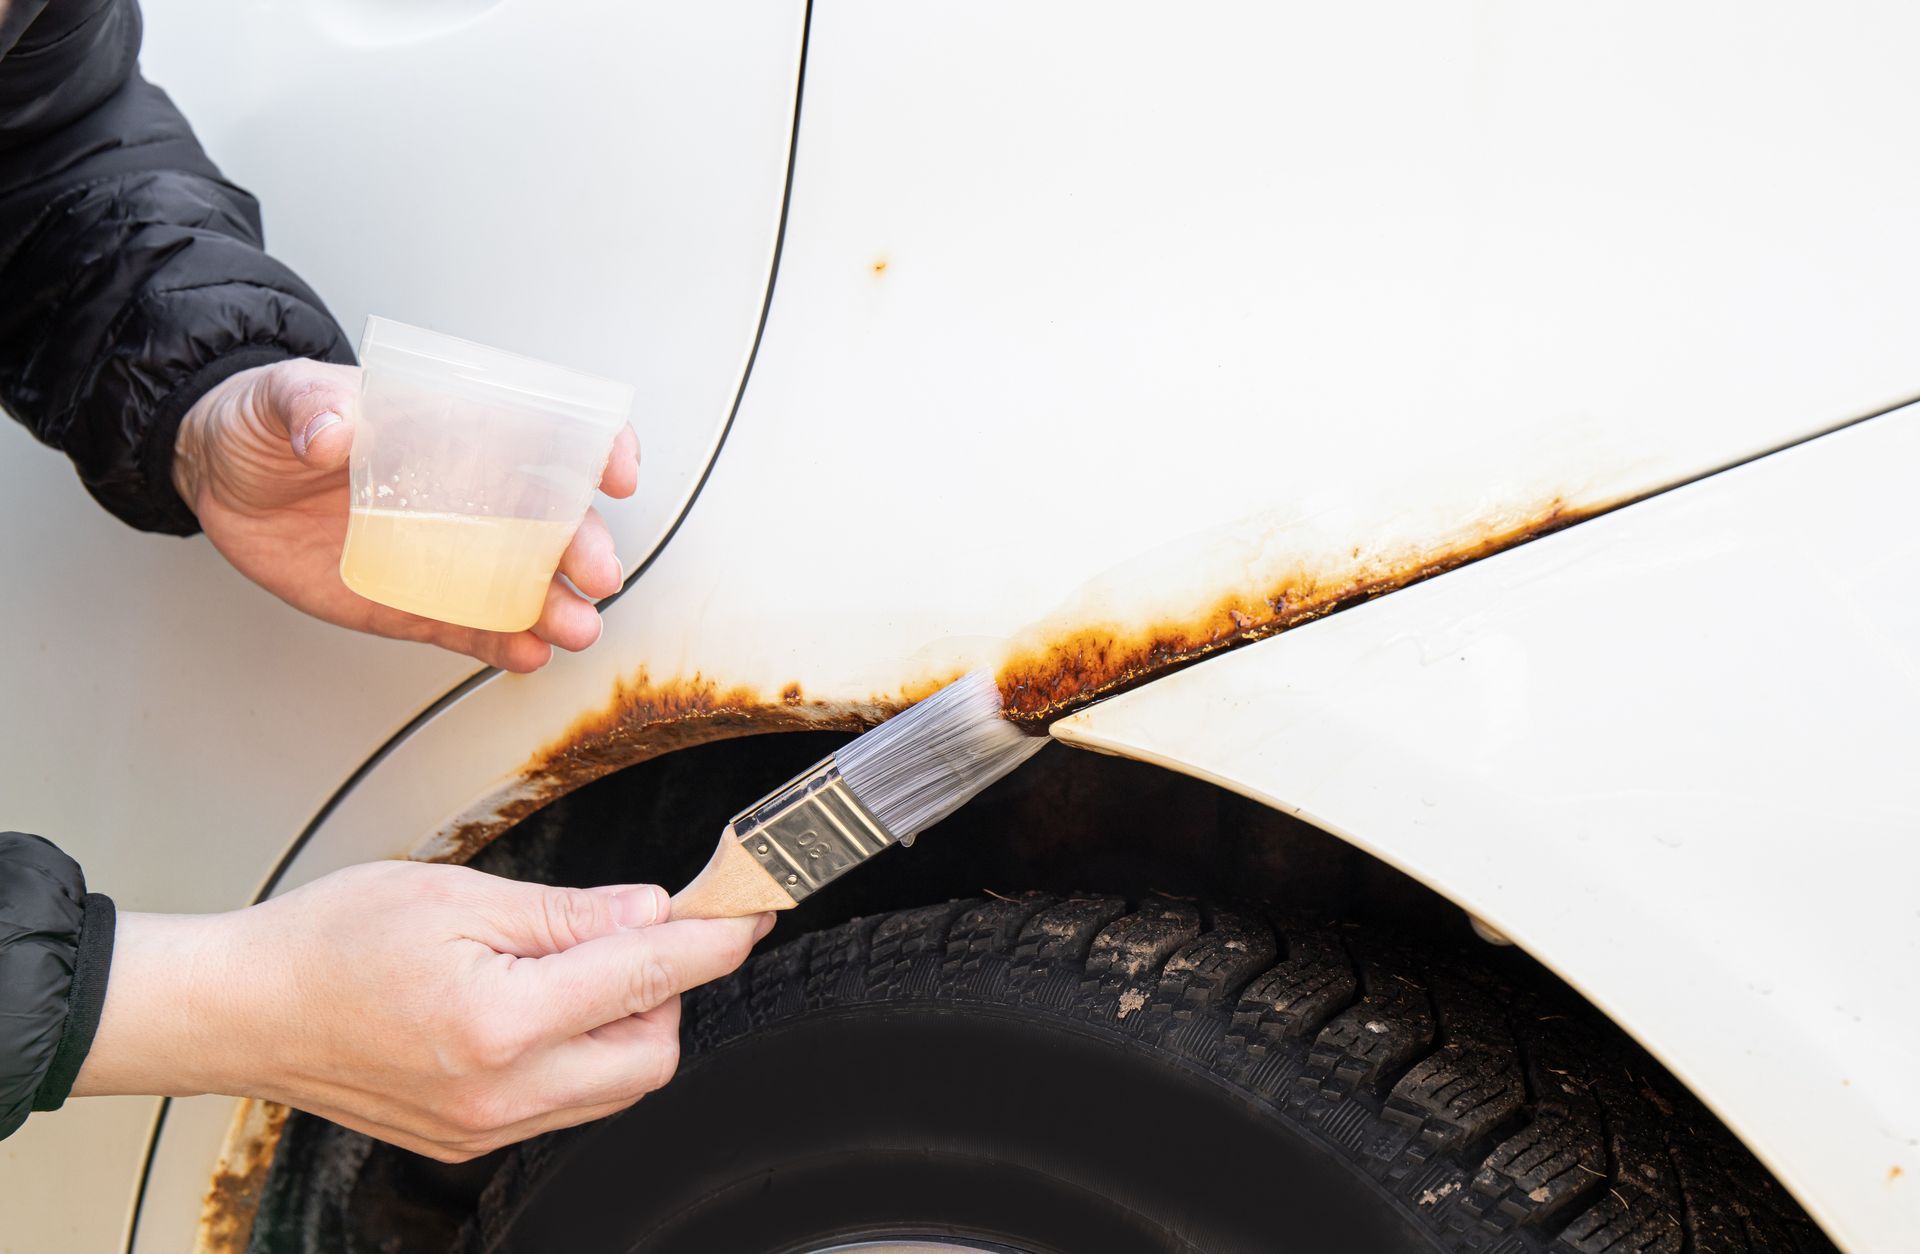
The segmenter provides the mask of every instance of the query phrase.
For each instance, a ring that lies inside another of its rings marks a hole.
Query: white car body
[[[0,566],[13,590],[0,677],[0,820],[59,840],[124,910],[226,910],[369,857],[461,857],[543,802],[602,773],[708,737],[871,720],[969,666],[985,665],[1060,741],[1163,763],[1301,815],[1417,877],[1550,965],[1699,1092],[1845,1249],[1896,1250],[1920,1224],[1920,919],[1913,784],[1920,778],[1920,553],[1901,493],[1920,448],[1920,411],[1888,410],[1920,391],[1920,165],[1910,155],[1920,84],[1903,68],[1920,13],[1889,0],[1815,12],[1695,6],[1222,4],[1179,16],[1146,4],[606,3],[151,0],[145,71],[180,101],[215,160],[263,201],[271,246],[309,279],[351,331],[377,312],[636,382],[644,465],[639,498],[606,509],[632,577],[596,646],[525,678],[311,623],[243,582],[204,543],[132,535],[93,507],[59,458],[0,428]],[[0,1144],[0,1250],[227,1248],[245,1237],[210,1178],[246,1179],[272,1144],[254,1107],[201,1097],[77,1101]]]

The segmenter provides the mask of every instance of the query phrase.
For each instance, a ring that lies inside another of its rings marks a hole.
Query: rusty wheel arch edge
[[[995,673],[1011,719],[1039,733],[1081,708],[1215,655],[1269,637],[1649,498],[1893,411],[1905,404],[1862,416],[1646,493],[1599,503],[1573,504],[1558,495],[1530,508],[1496,512],[1447,542],[1368,557],[1355,549],[1350,566],[1328,571],[1294,570],[1263,588],[1235,592],[1192,614],[1162,618],[1139,627],[1078,623],[1043,625],[1015,642]],[[857,701],[811,700],[797,680],[770,694],[696,673],[656,682],[644,669],[617,683],[612,698],[527,759],[513,786],[473,808],[407,857],[463,863],[539,809],[598,778],[679,750],[731,738],[786,731],[864,729],[927,695],[955,676],[935,674]],[[272,1161],[285,1112],[270,1104],[242,1098],[203,1208],[200,1251],[244,1249],[263,1178]],[[317,829],[341,798],[404,738],[491,673],[482,671],[448,693],[380,748],[316,816],[302,838]],[[295,845],[259,894],[263,900],[300,848]],[[154,1145],[166,1113],[155,1122]]]
[[[1229,595],[1197,614],[1158,620],[1138,629],[1069,623],[1016,642],[995,673],[1011,719],[1042,735],[1052,723],[1078,709],[1224,651],[1257,641],[1565,528],[1626,503],[1581,508],[1556,497],[1530,510],[1497,514],[1452,542],[1364,560],[1335,572],[1296,571],[1263,589]],[[611,700],[531,756],[508,791],[494,796],[407,855],[418,860],[464,862],[538,810],[594,780],[681,749],[737,737],[786,731],[864,729],[934,691],[954,676],[930,675],[889,694],[853,701],[810,700],[798,681],[769,694],[697,674],[656,682],[643,670],[617,684]],[[284,1106],[240,1098],[202,1207],[196,1252],[228,1254],[244,1249],[287,1114]],[[476,686],[487,671],[456,687],[390,740],[328,802],[302,837],[317,829],[341,798],[410,732]],[[164,1105],[155,1123],[141,1182],[142,1198],[165,1114]],[[264,900],[300,847],[296,844],[258,895]]]
[[[1265,590],[1230,594],[1200,612],[1124,629],[1108,624],[1067,624],[1017,640],[995,673],[1011,719],[1041,734],[1056,721],[1096,701],[1145,684],[1206,658],[1274,635],[1570,527],[1919,402],[1917,398],[1842,422],[1650,491],[1601,503],[1574,504],[1558,496],[1527,510],[1499,512],[1450,542],[1365,561],[1355,549],[1354,566],[1338,572],[1298,572]],[[797,680],[770,694],[696,674],[656,683],[644,669],[618,683],[607,706],[583,716],[520,769],[517,786],[479,806],[408,856],[462,863],[547,804],[605,775],[686,748],[731,738],[784,731],[865,729],[925,696],[956,676],[931,676],[857,702],[810,700]],[[243,1250],[286,1115],[284,1106],[242,1098],[203,1205],[198,1251],[219,1252]],[[451,690],[390,738],[326,803],[277,866],[255,900],[265,900],[303,845],[349,791],[405,738],[494,672],[482,671]],[[164,1102],[155,1123],[139,1186],[142,1201],[166,1111]],[[698,487],[660,545],[623,585],[623,593],[662,550],[698,496]],[[128,1247],[138,1227],[138,1201]]]
[[[994,673],[1011,720],[1041,735],[1056,721],[1093,702],[1157,679],[1220,652],[1254,642],[1593,517],[1610,507],[1575,507],[1556,497],[1537,507],[1487,520],[1456,541],[1366,560],[1332,571],[1295,570],[1263,588],[1233,593],[1192,614],[1157,619],[1139,628],[1108,623],[1044,625],[1014,642]],[[608,774],[684,749],[731,738],[786,731],[865,729],[933,692],[957,675],[930,673],[891,691],[853,700],[811,700],[797,680],[774,692],[725,683],[701,673],[658,680],[643,668],[617,683],[607,704],[578,718],[566,731],[530,756],[510,784],[466,811],[404,856],[417,860],[464,862],[546,805]]]

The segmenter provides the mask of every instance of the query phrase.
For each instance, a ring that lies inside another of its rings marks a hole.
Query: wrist
[[[233,1093],[245,1090],[243,982],[233,960],[236,915],[167,915],[120,913],[105,1001],[92,1046],[72,1088],[75,1096],[127,1094],[183,1096],[212,1092]]]
[[[207,413],[211,408],[217,387],[194,403],[183,417],[176,431],[170,472],[173,486],[182,503],[197,516],[203,463],[205,458]]]

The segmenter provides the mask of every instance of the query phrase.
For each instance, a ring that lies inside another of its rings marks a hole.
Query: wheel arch
[[[1731,1126],[1837,1238],[1859,1244],[1902,1229],[1914,1142],[1914,1084],[1896,1056],[1904,1007],[1862,993],[1834,937],[1870,926],[1909,946],[1911,908],[1857,909],[1895,895],[1893,874],[1865,883],[1846,868],[1899,860],[1900,771],[1915,735],[1898,690],[1874,670],[1912,612],[1861,535],[1901,536],[1897,492],[1864,494],[1861,485],[1911,462],[1915,425],[1888,415],[1467,565],[1442,580],[1423,567],[1383,595],[1142,684],[1051,724],[1057,740],[1159,767],[1158,776],[1208,780],[1268,814],[1293,817],[1368,855],[1356,865],[1410,870],[1425,894],[1465,905],[1540,958],[1647,1047]],[[730,744],[803,746],[803,733],[851,732],[919,694],[910,687],[828,700],[799,687],[731,687],[698,675],[660,682],[635,672],[607,703],[597,672],[574,667],[536,685],[497,678],[461,696],[404,741],[330,815],[292,864],[284,887],[347,863],[397,855],[466,859],[505,832],[552,820],[591,781]],[[1639,828],[1699,797],[1594,792],[1568,771],[1670,767],[1684,749],[1687,770],[1727,783],[1716,801],[1738,813],[1670,842]],[[1751,588],[1795,579],[1810,548],[1845,594],[1758,621],[1746,612]],[[1836,819],[1854,861],[1809,860],[1795,822]],[[1823,741],[1857,749],[1823,789],[1793,769]],[[716,791],[719,820],[686,829],[685,847],[700,849],[732,806],[775,780]],[[1779,928],[1812,881],[1834,890]],[[1666,720],[1647,723],[1634,695],[1658,692]],[[1718,720],[1697,747],[1689,720]],[[395,849],[393,831],[429,834]],[[1777,503],[1791,498],[1804,510],[1782,518]],[[444,810],[447,794],[480,799]],[[1750,675],[1770,679],[1758,703]],[[1785,702],[1799,719],[1774,726]],[[483,764],[521,762],[501,776]]]

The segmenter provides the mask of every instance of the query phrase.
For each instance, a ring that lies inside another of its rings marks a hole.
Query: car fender
[[[1920,452],[1920,407],[1912,407],[1713,477],[1102,702],[1054,726],[1059,740],[1191,773],[1318,824],[1434,888],[1557,972],[1645,1045],[1732,1127],[1845,1249],[1901,1249],[1920,1221],[1920,805],[1914,797],[1920,737],[1920,537],[1911,525],[1909,483]]]

